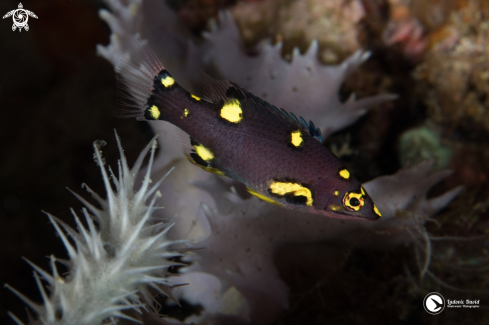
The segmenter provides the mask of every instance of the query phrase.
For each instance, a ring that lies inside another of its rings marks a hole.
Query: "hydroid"
[[[45,271],[31,262],[26,260],[34,269],[34,276],[43,300],[43,304],[37,304],[7,284],[6,286],[37,313],[39,321],[43,324],[100,324],[106,319],[114,323],[118,317],[140,322],[123,311],[134,310],[140,313],[149,309],[155,310],[158,306],[153,294],[162,293],[172,298],[171,289],[176,286],[168,282],[168,267],[179,264],[168,260],[183,254],[182,250],[172,250],[171,245],[187,242],[187,240],[167,240],[166,235],[174,222],[152,222],[151,217],[156,208],[156,201],[162,195],[157,190],[169,172],[151,187],[150,173],[157,145],[156,136],[141,152],[132,169],[129,168],[116,132],[117,143],[121,157],[118,164],[118,178],[114,175],[110,167],[106,170],[101,148],[106,144],[102,141],[94,142],[94,158],[100,167],[108,199],[103,199],[86,185],[83,185],[101,207],[96,207],[77,194],[73,193],[84,205],[81,217],[71,208],[77,227],[77,231],[50,214],[46,212],[68,253],[69,261],[59,260],[51,256],[51,273]],[[135,179],[149,150],[150,154],[149,164],[142,185],[138,190],[134,189]],[[57,261],[66,265],[69,271],[66,276],[60,276],[56,265]],[[19,324],[23,324],[16,316],[10,313],[13,320]],[[41,280],[45,281],[48,285],[43,285]]]

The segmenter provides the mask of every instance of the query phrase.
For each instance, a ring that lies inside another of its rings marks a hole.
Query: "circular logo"
[[[445,306],[445,301],[444,297],[440,294],[436,292],[432,292],[425,296],[423,303],[424,308],[429,314],[436,315],[440,313],[444,310]]]
[[[25,10],[19,9],[18,8],[13,16],[14,23],[18,26],[22,26],[26,25],[28,18],[28,16]]]

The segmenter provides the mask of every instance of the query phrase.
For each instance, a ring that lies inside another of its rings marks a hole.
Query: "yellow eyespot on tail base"
[[[228,121],[233,123],[237,123],[241,121],[242,119],[242,110],[240,104],[240,103],[237,99],[233,99],[226,103],[225,103],[221,110],[220,115],[220,116]]]
[[[335,191],[334,194],[336,196],[340,195],[339,194],[339,191]]]
[[[346,169],[342,169],[339,173],[340,177],[342,177],[344,179],[348,180],[350,177],[350,172]]]
[[[184,110],[184,115],[180,117],[183,119],[183,118],[188,116],[189,115],[189,111],[186,107]]]
[[[209,161],[213,159],[214,159],[214,154],[208,149],[202,145],[200,144],[196,145],[194,145],[195,150],[198,156],[204,160],[205,161]]]
[[[157,106],[153,105],[149,110],[151,117],[155,119],[156,121],[159,118],[160,114],[160,112]]]
[[[343,198],[343,205],[347,210],[354,211],[359,211],[364,205],[364,197],[365,196],[360,193],[351,192],[347,192]]]
[[[201,98],[195,95],[191,94],[191,97],[198,101],[202,100],[201,99]]]
[[[311,191],[307,188],[297,183],[281,182],[275,181],[270,185],[269,189],[271,193],[281,196],[287,196],[291,195],[294,197],[305,197],[306,199],[305,205],[312,206],[313,202],[312,195]]]
[[[375,205],[374,203],[373,208],[373,209],[376,215],[377,214],[380,218],[382,216],[380,212],[376,206]]]
[[[298,147],[302,146],[304,142],[302,136],[301,132],[300,130],[296,130],[291,133],[291,142],[293,146]]]
[[[164,77],[166,78],[161,78],[161,83],[167,88],[172,86],[175,82],[175,81],[172,77],[168,76]]]
[[[260,199],[266,202],[279,206],[283,205],[281,204],[280,203],[275,201],[270,198],[259,193],[255,191],[249,187],[246,187],[247,191],[251,194]]]

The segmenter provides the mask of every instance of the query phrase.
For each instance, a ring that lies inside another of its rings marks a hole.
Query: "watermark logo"
[[[480,304],[480,300],[478,299],[473,300],[469,299],[461,299],[455,300],[447,299],[447,308],[479,308]]]
[[[436,292],[432,292],[427,295],[424,299],[423,304],[424,308],[429,314],[436,315],[442,312],[445,308],[471,308],[469,309],[479,308],[480,304],[480,299],[470,300],[472,299],[449,299],[445,300],[443,296]]]
[[[434,292],[427,294],[424,299],[423,304],[424,308],[429,314],[436,315],[440,313],[444,310],[445,306],[445,300],[444,298],[441,294]]]
[[[27,32],[29,29],[29,27],[27,23],[28,21],[28,17],[30,16],[37,19],[39,17],[32,12],[28,10],[23,9],[23,7],[22,3],[19,3],[18,8],[9,12],[3,16],[3,19],[7,18],[11,16],[13,17],[13,20],[12,31],[14,31],[18,29],[20,33],[23,27]]]

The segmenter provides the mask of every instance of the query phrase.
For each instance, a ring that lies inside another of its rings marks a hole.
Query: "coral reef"
[[[153,179],[164,176],[172,165],[176,168],[159,188],[166,207],[152,215],[170,220],[178,212],[178,223],[163,236],[167,242],[187,237],[199,242],[197,251],[188,254],[189,266],[180,270],[181,277],[170,277],[162,290],[183,283],[191,283],[171,292],[181,305],[169,306],[171,298],[155,297],[160,304],[166,304],[165,313],[182,321],[209,324],[272,323],[277,324],[368,323],[489,323],[484,309],[462,312],[446,310],[434,318],[422,308],[422,298],[428,291],[440,291],[447,299],[487,299],[489,144],[487,140],[486,92],[487,1],[460,0],[262,1],[195,0],[173,1],[149,0],[111,0],[100,14],[113,32],[109,46],[98,46],[98,52],[115,64],[136,38],[147,39],[179,83],[198,94],[201,70],[219,78],[232,79],[271,102],[315,122],[329,136],[324,144],[341,157],[350,171],[364,181],[384,216],[377,224],[342,222],[272,208],[249,196],[238,183],[204,173],[184,160],[175,128],[167,123],[153,123],[152,128],[160,132],[158,155],[153,164]],[[2,228],[2,280],[34,301],[41,301],[44,291],[49,302],[35,307],[45,319],[50,315],[45,306],[51,304],[56,318],[79,312],[65,305],[67,312],[61,315],[56,296],[63,296],[73,274],[55,258],[61,284],[52,279],[57,276],[36,267],[36,277],[48,284],[38,293],[20,256],[26,256],[38,266],[49,267],[42,257],[50,252],[62,257],[63,239],[70,241],[80,261],[88,259],[84,231],[90,236],[90,222],[80,226],[64,206],[69,198],[58,184],[78,185],[83,180],[96,186],[100,176],[90,173],[90,141],[107,136],[113,125],[134,142],[124,147],[130,161],[137,144],[152,138],[147,124],[112,118],[114,80],[108,63],[93,54],[94,43],[108,44],[108,31],[102,21],[95,23],[94,6],[102,6],[100,1],[81,3],[55,0],[48,5],[38,1],[32,9],[41,19],[23,38],[5,38],[1,96],[6,106],[2,120],[4,163],[0,185]],[[128,316],[146,324],[166,324],[154,310],[124,311],[118,316]],[[2,308],[21,316],[21,303],[9,290],[3,290]],[[62,240],[51,235],[52,225],[34,212],[43,208],[62,220],[53,219]],[[401,99],[370,109],[369,102],[393,97],[368,95],[392,92],[399,94]],[[148,300],[143,295],[128,303],[150,307],[155,292],[151,288]],[[202,38],[200,31],[209,16],[215,16]],[[108,146],[103,156],[115,154],[117,146]],[[143,181],[148,168],[137,175],[135,185]],[[350,19],[337,5],[355,12]],[[16,7],[19,2],[1,5],[7,10]],[[346,101],[353,91],[360,101]],[[134,323],[127,319],[116,319],[121,324]],[[7,323],[7,315],[0,315],[0,323]],[[225,6],[231,13],[216,14]],[[412,164],[399,170],[406,160]],[[319,62],[339,64],[328,67]],[[174,11],[164,5],[172,2]]]
[[[177,292],[175,296],[204,307],[202,314],[189,316],[186,320],[218,324],[241,323],[249,320],[256,324],[270,324],[289,306],[288,284],[283,281],[291,274],[277,269],[277,265],[293,265],[302,262],[298,257],[282,254],[278,261],[276,253],[285,250],[302,252],[305,263],[321,259],[321,269],[326,273],[332,273],[346,265],[345,259],[336,265],[329,261],[337,261],[341,250],[347,248],[355,258],[363,251],[372,254],[381,250],[390,250],[392,273],[420,293],[429,288],[476,288],[479,282],[456,276],[445,266],[454,261],[459,267],[467,262],[455,242],[486,233],[487,225],[481,221],[476,230],[449,233],[451,228],[460,229],[460,223],[467,222],[482,210],[475,208],[473,214],[457,224],[442,211],[443,224],[434,216],[462,191],[446,169],[429,175],[435,161],[429,160],[400,170],[393,175],[379,177],[363,184],[383,213],[383,219],[375,224],[329,220],[272,208],[245,194],[240,184],[205,173],[184,161],[175,128],[167,123],[154,122],[151,126],[163,134],[159,142],[163,152],[154,163],[158,174],[163,175],[168,166],[176,166],[176,170],[160,188],[163,197],[173,203],[159,214],[168,217],[178,212],[182,218],[169,234],[173,238],[193,238],[204,249],[191,253],[187,260],[192,263],[178,280],[191,283]],[[203,33],[204,38],[185,36],[186,28],[178,29],[175,14],[167,11],[168,21],[152,20],[150,16],[162,11],[150,0],[133,2],[135,10],[114,0],[109,6],[115,11],[101,15],[115,31],[110,45],[98,48],[98,52],[115,64],[134,37],[146,38],[168,68],[186,87],[199,85],[197,71],[201,69],[234,81],[270,102],[314,121],[326,137],[355,123],[371,106],[395,98],[388,94],[341,102],[338,93],[342,83],[369,55],[356,50],[356,43],[347,43],[354,37],[356,21],[345,21],[345,50],[331,50],[339,57],[351,55],[339,66],[322,66],[317,58],[318,42],[312,41],[304,55],[295,49],[290,60],[283,60],[281,37],[292,42],[294,29],[283,22],[283,34],[275,45],[268,41],[261,42],[250,51],[246,51],[237,27],[229,12],[220,13],[218,23],[210,23],[210,31]],[[406,45],[404,52],[412,56],[410,65],[419,61],[426,50],[426,57],[416,70],[415,76],[426,93],[417,93],[429,107],[433,103],[439,110],[443,101],[449,101],[462,89],[468,93],[485,89],[482,81],[475,88],[467,86],[469,70],[479,78],[483,70],[471,70],[468,58],[459,68],[455,59],[460,52],[471,60],[484,51],[485,15],[481,13],[469,22],[460,18],[467,9],[473,14],[479,3],[469,1],[465,9],[455,10],[444,1],[436,1],[425,14],[422,3],[414,0],[406,10],[406,1],[392,1],[393,11],[399,18],[399,25],[384,35],[389,45],[400,42]],[[477,120],[458,121],[449,114],[440,114],[436,117],[430,108],[428,116],[445,128],[449,119],[457,126],[484,125],[480,111]],[[421,131],[424,141],[409,146],[419,159],[427,145],[442,148],[436,136]],[[454,80],[446,77],[452,66],[465,72],[463,81],[449,91],[438,91],[440,84]],[[381,142],[381,136],[363,137],[357,135],[351,146],[380,147],[390,142]],[[239,22],[248,42],[260,37],[262,26],[247,26],[248,21],[242,17]],[[371,291],[361,291],[363,299],[381,302],[390,297],[375,292],[377,280],[370,282]],[[438,31],[454,24],[458,37],[434,43]],[[481,239],[469,239],[476,244],[470,259],[482,265],[485,253],[477,249]],[[393,121],[378,120],[369,130],[400,128]],[[321,257],[308,255],[300,247],[318,247],[318,243],[329,248],[321,250]],[[315,1],[283,5],[283,11],[303,9]],[[411,248],[411,255],[392,253],[402,242]],[[398,313],[390,312],[396,320],[411,312],[406,302]],[[391,284],[395,292],[406,291],[407,285]],[[246,12],[248,4],[240,4],[232,12]],[[429,15],[434,11],[442,12],[442,18],[435,19]],[[130,30],[115,29],[126,20]],[[371,158],[361,156],[361,164],[368,165]],[[404,143],[413,143],[409,133],[405,133]],[[459,155],[457,151],[450,165],[469,172],[453,163]],[[436,61],[430,61],[431,51],[437,51]],[[274,2],[268,1],[255,6],[271,6]],[[453,205],[462,207],[467,203],[456,201]],[[350,277],[360,272],[351,267]],[[386,138],[397,133],[384,131]],[[443,129],[438,133],[444,136],[448,130]],[[480,168],[481,177],[488,171]],[[357,277],[355,282],[361,287],[361,280]],[[332,20],[342,16],[336,12]],[[463,45],[465,50],[453,51]],[[308,18],[300,17],[305,25]],[[172,30],[171,37],[164,29]],[[466,29],[464,24],[476,27]],[[405,270],[397,266],[406,264]]]
[[[388,0],[389,6],[389,22],[384,33],[384,39],[387,45],[401,44],[405,56],[411,60],[418,61],[426,49],[429,45],[432,38],[449,17],[452,10],[456,7],[455,3],[462,1],[444,0],[429,1],[417,0]]]
[[[482,131],[486,134],[489,130],[489,82],[489,65],[487,59],[489,55],[489,48],[487,41],[489,34],[489,8],[487,2],[481,1],[468,1],[461,9],[452,13],[440,31],[433,38],[432,45],[425,55],[423,62],[415,68],[414,77],[419,81],[430,118],[451,130],[461,130],[471,136]]]
[[[320,49],[319,57],[323,63],[337,63],[360,49],[356,25],[366,15],[360,0],[336,0],[328,1],[314,0],[298,1],[267,0],[254,2],[241,2],[230,9],[240,29],[245,44],[254,44],[271,35],[278,41],[283,41],[285,46],[283,53],[290,58],[290,53],[293,47],[298,47],[305,50],[313,40],[317,41]]]
[[[165,237],[175,222],[150,220],[157,208],[156,201],[160,196],[157,188],[164,181],[164,177],[150,188],[150,172],[156,147],[156,136],[141,153],[133,168],[129,169],[116,133],[121,159],[119,163],[119,177],[116,178],[109,166],[109,175],[106,170],[101,148],[105,143],[99,140],[94,143],[94,159],[99,164],[107,193],[107,200],[103,199],[84,184],[87,190],[102,208],[97,208],[77,194],[73,193],[85,206],[83,213],[87,226],[83,225],[75,211],[71,210],[76,222],[77,231],[59,219],[48,213],[48,217],[68,252],[69,260],[58,259],[50,255],[52,275],[26,260],[35,270],[34,276],[43,300],[43,305],[37,304],[10,286],[5,285],[36,312],[42,324],[98,324],[107,319],[123,318],[138,322],[138,316],[132,317],[125,312],[135,309],[140,315],[142,310],[155,312],[158,304],[153,295],[153,291],[172,297],[171,289],[179,285],[171,285],[166,277],[170,274],[167,269],[178,264],[167,259],[181,256],[185,250],[171,250],[169,246],[189,241],[187,240],[170,240]],[[135,177],[138,173],[145,157],[151,149],[151,155],[146,175],[140,189],[136,191],[134,187]],[[57,263],[68,269],[68,276],[61,276]],[[23,324],[15,315],[10,314],[17,324]],[[49,294],[40,279],[47,281]],[[151,198],[150,205],[144,203]]]

